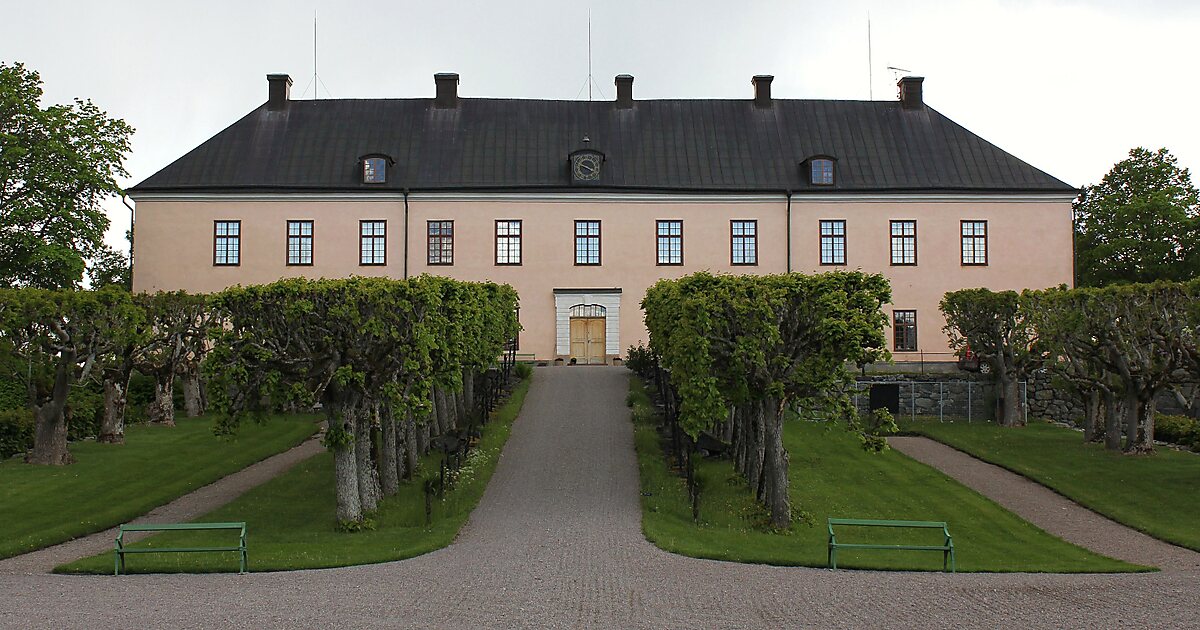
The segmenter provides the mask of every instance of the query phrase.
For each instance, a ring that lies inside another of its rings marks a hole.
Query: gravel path
[[[270,574],[99,576],[0,575],[0,624],[16,627],[267,627],[562,628],[764,628],[795,627],[1028,628],[1184,627],[1200,625],[1200,573],[1187,571],[1126,575],[1086,575],[893,573],[773,567],[692,559],[661,552],[641,536],[636,462],[625,400],[628,374],[623,368],[540,368],[487,492],[457,541],[448,548],[406,561],[341,569]]]
[[[889,437],[889,444],[901,452],[941,471],[989,498],[1042,529],[1063,539],[1101,554],[1133,563],[1157,567],[1163,570],[1200,570],[1200,553],[1158,540],[1098,514],[1027,478],[986,462],[946,445],[925,437]]]
[[[130,522],[137,523],[177,523],[193,520],[235,499],[247,491],[275,477],[299,462],[325,450],[317,435],[286,451],[270,457],[156,508]],[[47,573],[58,565],[85,557],[112,550],[117,527],[106,530],[33,552],[0,561],[0,574]],[[150,535],[150,533],[130,533],[125,536],[125,541],[134,542]]]

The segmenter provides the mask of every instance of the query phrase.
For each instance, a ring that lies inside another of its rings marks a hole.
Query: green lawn
[[[431,453],[422,459],[420,472],[411,483],[402,484],[400,493],[383,501],[374,518],[375,530],[347,533],[336,530],[332,456],[325,452],[300,464],[284,474],[252,490],[236,500],[196,520],[200,522],[246,521],[249,564],[250,571],[274,571],[334,567],[392,561],[420,555],[450,545],[484,492],[531,382],[528,378],[516,387],[510,399],[494,414],[452,490],[448,491],[444,500],[433,500],[432,525],[425,526],[422,474],[437,475],[442,455]],[[126,557],[129,572],[191,572],[238,571],[237,553],[175,553],[171,554],[139,554]],[[153,536],[136,546],[208,546],[236,542],[235,532],[192,532],[185,534],[172,533]],[[114,556],[110,552],[60,566],[55,571],[69,573],[112,573]]]
[[[126,522],[176,498],[298,444],[318,430],[314,416],[278,416],[263,423],[247,422],[235,437],[215,437],[212,418],[179,419],[176,427],[137,425],[127,427],[125,445],[100,444],[93,441],[72,442],[70,449],[77,462],[65,467],[30,466],[16,458],[0,463],[0,558],[14,556],[105,529]]]
[[[1022,428],[1005,428],[992,424],[919,422],[902,423],[903,430],[924,435],[1030,478],[1097,512],[1162,540],[1200,551],[1200,455],[1161,448],[1152,456],[1132,456],[1106,451],[1100,444],[1085,444],[1080,432],[1045,423],[1032,423]]]
[[[789,532],[770,532],[767,513],[752,500],[744,480],[734,473],[730,460],[705,460],[697,467],[703,483],[700,525],[693,522],[683,478],[667,469],[654,422],[640,401],[645,400],[639,380],[632,379],[636,439],[643,495],[643,529],[647,538],[663,549],[689,556],[780,565],[827,566],[827,517],[947,521],[956,546],[958,571],[1116,572],[1148,569],[1094,554],[1048,534],[946,476],[895,451],[872,455],[863,451],[855,437],[844,430],[806,421],[789,421],[785,428],[785,446],[789,452],[792,505],[809,513],[808,523],[797,523]],[[941,553],[904,551],[844,551],[839,551],[839,567],[904,570],[942,570]],[[940,542],[940,531],[846,528],[838,532],[843,542]]]

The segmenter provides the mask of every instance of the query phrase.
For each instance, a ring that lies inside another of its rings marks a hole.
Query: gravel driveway
[[[263,627],[574,628],[979,627],[1200,627],[1200,572],[1190,571],[1127,575],[1088,575],[891,573],[772,567],[690,559],[659,551],[641,536],[636,462],[625,400],[628,372],[622,368],[541,368],[484,498],[456,542],[448,548],[406,561],[341,569],[268,574],[97,576],[0,575],[0,625],[15,627]]]

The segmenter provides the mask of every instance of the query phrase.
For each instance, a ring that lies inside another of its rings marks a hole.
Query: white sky
[[[1200,2],[1182,0],[922,1],[849,0],[735,1],[566,0],[445,2],[226,1],[117,0],[82,2],[4,0],[0,7],[0,61],[24,63],[41,73],[49,103],[84,97],[136,127],[125,186],[141,181],[266,101],[268,72],[288,72],[294,77],[293,98],[298,98],[312,79],[313,11],[319,18],[319,72],[332,97],[432,97],[435,71],[459,72],[463,97],[577,98],[587,76],[587,18],[591,10],[593,73],[605,99],[613,97],[612,77],[622,72],[635,75],[634,98],[750,98],[753,74],[774,74],[773,95],[778,98],[866,99],[872,86],[875,99],[895,99],[892,65],[925,76],[925,101],[960,124],[1028,162],[1075,186],[1094,183],[1133,146],[1168,147],[1186,168],[1200,167],[1200,131],[1194,104],[1200,100]],[[118,199],[106,204],[114,223],[108,241],[122,247],[130,216]],[[871,18],[874,81],[868,81],[867,12]]]

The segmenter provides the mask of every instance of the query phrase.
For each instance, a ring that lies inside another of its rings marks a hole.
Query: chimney
[[[761,107],[770,107],[771,103],[771,84],[774,77],[771,75],[755,75],[752,79],[755,93],[754,100],[756,106]]]
[[[438,108],[453,108],[457,107],[458,101],[457,88],[459,81],[459,75],[456,73],[436,73],[434,76],[436,88],[436,95],[434,105]]]
[[[633,107],[633,87],[634,77],[627,74],[621,74],[615,76],[616,94],[616,107],[622,109],[628,109]]]
[[[268,74],[267,77],[269,87],[268,110],[279,110],[286,109],[290,95],[290,88],[293,84],[292,80],[288,74]]]
[[[899,91],[899,98],[903,109],[920,109],[924,107],[922,92],[923,77],[906,76],[900,79],[898,83]]]

